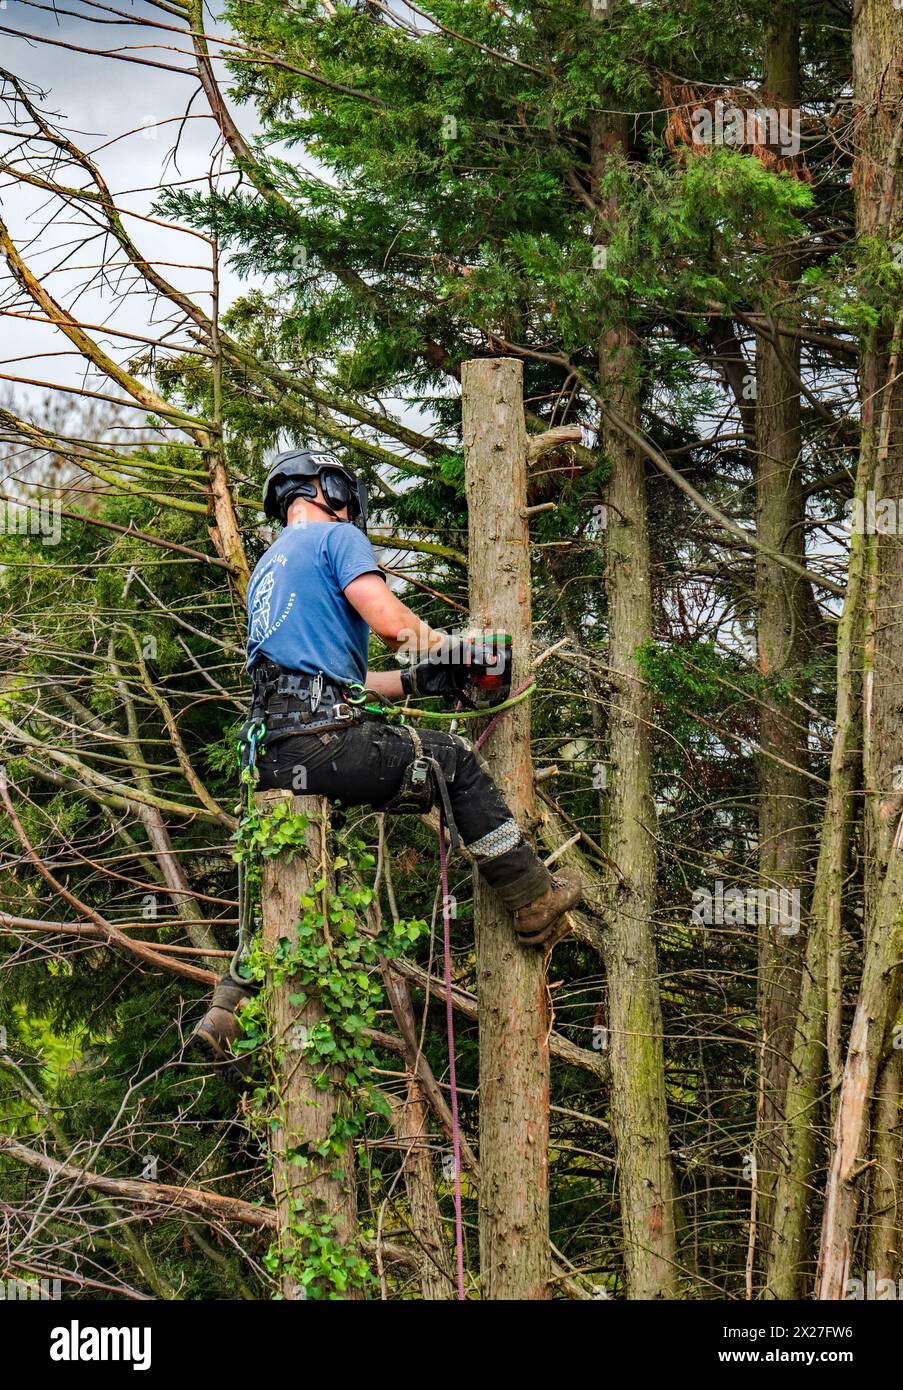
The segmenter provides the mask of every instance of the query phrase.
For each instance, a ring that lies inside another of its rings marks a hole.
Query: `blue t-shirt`
[[[303,522],[287,526],[254,568],[247,594],[248,625],[247,664],[249,671],[263,656],[288,669],[315,675],[321,671],[337,685],[366,679],[370,627],[344,596],[343,589],[361,574],[380,571],[371,543],[359,529],[350,523]]]

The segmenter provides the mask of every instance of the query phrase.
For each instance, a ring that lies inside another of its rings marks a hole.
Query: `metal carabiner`
[[[257,748],[258,744],[264,740],[266,733],[266,722],[262,720],[259,724],[254,723],[249,726],[246,736],[246,740],[249,749],[248,764],[249,770],[253,773],[255,769]]]

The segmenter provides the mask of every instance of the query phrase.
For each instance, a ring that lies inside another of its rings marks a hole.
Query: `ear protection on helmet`
[[[350,521],[366,534],[367,514],[367,492],[364,483],[351,470],[324,454],[314,455],[307,451],[297,450],[279,454],[271,466],[265,483],[263,499],[265,513],[268,518],[286,523],[289,505],[299,496],[314,501],[317,495],[316,486],[318,481],[328,510],[348,508]]]
[[[349,479],[344,473],[328,469],[324,469],[319,476],[319,482],[324,497],[328,504],[335,508],[348,508],[353,512],[356,498]]]

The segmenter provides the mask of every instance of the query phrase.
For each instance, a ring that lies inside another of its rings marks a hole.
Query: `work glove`
[[[402,689],[406,695],[437,696],[479,707],[504,701],[510,688],[510,656],[511,640],[509,634],[496,633],[461,637],[445,633],[442,643],[431,651],[428,657],[416,665],[401,672]]]
[[[442,643],[431,651],[428,656],[415,665],[402,670],[401,677],[402,690],[406,695],[437,696],[455,700],[459,698],[467,678],[465,640],[452,634],[444,634]]]

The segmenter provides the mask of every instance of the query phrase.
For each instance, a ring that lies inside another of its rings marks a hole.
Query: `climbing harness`
[[[363,717],[363,712],[357,703],[350,700],[344,688],[328,680],[322,671],[313,676],[301,672],[288,670],[267,659],[255,666],[252,674],[253,688],[252,707],[247,730],[257,718],[265,718],[268,733],[266,746],[271,747],[283,738],[322,732],[343,727]]]

